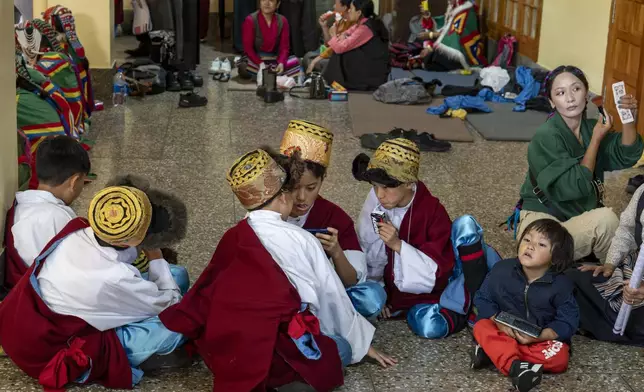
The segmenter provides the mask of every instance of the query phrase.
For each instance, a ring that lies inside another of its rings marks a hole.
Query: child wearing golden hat
[[[353,221],[347,213],[337,205],[319,195],[321,187],[326,175],[332,151],[333,133],[318,125],[303,120],[294,120],[289,123],[280,146],[280,153],[290,157],[295,151],[299,153],[305,164],[305,170],[294,188],[293,194],[294,204],[287,221],[312,232],[319,240],[342,282],[347,289],[347,293],[357,311],[368,319],[380,314],[386,300],[386,293],[379,283],[367,280],[367,267],[365,255],[360,245]]]
[[[398,138],[384,141],[370,158],[364,154],[357,156],[353,163],[353,175],[357,180],[369,182],[372,186],[362,209],[358,224],[358,234],[361,245],[366,254],[369,279],[383,283],[387,293],[387,303],[381,314],[382,319],[407,315],[408,326],[418,335],[427,338],[442,338],[459,331],[465,326],[470,309],[471,297],[481,284],[487,270],[484,245],[482,239],[482,230],[473,217],[466,215],[453,224],[445,208],[418,177],[420,161],[419,149],[415,143],[407,139]],[[449,285],[453,290],[447,300],[443,294]],[[462,264],[460,258],[469,262]]]
[[[375,328],[354,309],[341,281],[329,262],[319,241],[301,228],[285,221],[293,209],[293,191],[303,172],[303,164],[297,152],[288,157],[258,149],[241,156],[230,168],[227,179],[238,199],[249,212],[246,218],[225,233],[220,241],[209,265],[182,301],[163,312],[160,317],[167,327],[192,339],[198,351],[215,377],[216,390],[233,391],[268,390],[287,386],[298,391],[329,391],[343,384],[342,366],[361,361],[367,355],[386,365],[394,364],[394,360],[374,349],[371,344]],[[298,380],[306,380],[307,385],[296,385]]]
[[[186,270],[167,264],[158,248],[180,239],[185,232],[186,206],[170,194],[143,186],[145,191],[132,186],[110,186],[97,193],[91,201],[87,219],[73,218],[51,241],[26,272],[27,277],[20,280],[0,307],[0,329],[1,343],[7,355],[28,375],[38,379],[45,389],[61,389],[68,383],[96,382],[110,388],[130,388],[142,379],[143,370],[159,366],[181,366],[190,362],[179,348],[186,340],[181,334],[169,330],[160,321],[158,313],[181,300],[182,294],[180,287],[188,284]],[[147,280],[131,263],[136,259],[137,247],[143,248],[150,260]]]

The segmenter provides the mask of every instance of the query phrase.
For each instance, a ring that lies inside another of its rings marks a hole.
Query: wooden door
[[[644,112],[642,106],[644,99],[644,0],[613,0],[608,39],[608,44],[605,65],[603,94],[607,111],[615,117],[615,128],[621,131],[622,125],[617,113],[612,92],[612,84],[619,81],[625,81],[626,91],[634,95],[640,103],[639,118]],[[644,136],[644,120],[638,119],[638,133]]]

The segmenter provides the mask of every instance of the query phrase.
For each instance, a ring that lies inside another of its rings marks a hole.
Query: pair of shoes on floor
[[[385,141],[396,138],[405,138],[415,142],[421,151],[428,152],[445,152],[451,149],[451,144],[446,141],[436,139],[433,134],[430,134],[426,132],[419,133],[415,129],[406,130],[399,128],[395,128],[387,134],[366,134],[361,136],[360,139],[362,147],[370,149],[377,149],[380,144]]]
[[[644,184],[644,174],[640,174],[633,177],[628,180],[628,183],[626,187],[626,192],[630,194],[634,194],[637,189],[643,184]]]
[[[208,73],[213,75],[212,79],[217,81],[226,82],[230,81],[231,70],[232,72],[232,66],[228,58],[227,58],[222,61],[217,57],[211,64],[211,66]]]
[[[199,107],[206,106],[208,102],[208,99],[193,92],[188,92],[190,93],[180,95],[179,107],[186,108]]]
[[[543,365],[530,363],[525,361],[515,360],[511,366],[509,374],[513,387],[520,392],[527,392],[538,386],[541,383],[543,374]],[[480,345],[476,344],[470,354],[471,361],[470,366],[471,369],[478,370],[492,366],[492,362]]]
[[[192,91],[195,87],[199,87],[203,86],[203,78],[195,73],[194,71],[181,71],[179,72],[168,72],[166,79],[166,90],[171,92],[184,91]]]

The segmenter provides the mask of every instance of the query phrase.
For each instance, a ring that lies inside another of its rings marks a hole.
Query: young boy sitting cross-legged
[[[579,310],[573,294],[573,284],[562,272],[574,264],[574,248],[573,239],[566,229],[554,220],[542,219],[530,224],[521,237],[518,248],[518,258],[499,261],[489,273],[475,297],[474,303],[478,310],[478,320],[474,327],[473,334],[477,344],[472,353],[472,368],[477,370],[493,363],[505,375],[511,377],[513,386],[521,392],[529,391],[540,383],[543,371],[554,373],[564,372],[568,366],[570,340],[577,330],[579,322]],[[495,319],[500,312],[505,312],[543,328],[539,336],[534,338],[500,323]]]

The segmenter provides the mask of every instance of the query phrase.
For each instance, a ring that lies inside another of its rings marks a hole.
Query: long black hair
[[[363,17],[367,18],[368,20],[366,24],[371,28],[374,34],[385,42],[389,42],[389,33],[387,29],[382,21],[378,16],[375,11],[375,6],[372,0],[352,0],[350,4],[353,5],[356,11],[361,11]]]
[[[554,81],[557,77],[563,73],[570,73],[575,76],[581,81],[585,88],[588,93],[589,89],[589,83],[586,76],[582,70],[575,66],[569,65],[562,65],[552,70],[546,77],[544,82],[545,90],[545,94],[548,99],[552,101],[552,90]],[[583,113],[584,118],[586,117],[587,107],[587,101]],[[553,115],[557,108],[553,108],[551,115]]]

